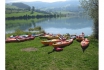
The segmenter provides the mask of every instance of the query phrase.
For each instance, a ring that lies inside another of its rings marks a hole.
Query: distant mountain
[[[42,2],[38,1],[32,2],[24,2],[22,3],[26,4],[30,6],[34,6],[38,8],[43,7],[49,7],[47,8],[52,7],[57,7],[55,8],[63,7],[68,5],[73,6],[78,6],[80,4],[79,1],[78,1],[72,0],[74,1],[61,1],[49,3],[47,2]]]
[[[10,4],[6,4],[5,8],[13,8],[18,9],[18,7],[16,6],[14,6]]]
[[[23,3],[12,3],[12,6],[15,6],[19,8],[23,8],[26,9],[30,7],[30,6]]]
[[[68,11],[66,10],[71,11],[77,11],[82,10],[78,7],[80,6],[80,2],[78,0],[74,1],[76,0],[73,0],[69,1],[62,1],[50,3],[37,1],[33,2],[23,2],[23,3],[28,5],[31,6],[36,6],[34,7],[42,10],[43,10],[50,11],[48,10],[60,11],[64,10]]]
[[[38,1],[30,2],[14,3],[11,4],[14,6],[16,6],[20,8],[25,8],[30,6],[30,7],[34,6],[36,8],[34,9],[39,9],[44,11],[53,12],[61,11],[65,11],[78,12],[82,10],[83,9],[79,8],[80,4],[79,0],[71,0],[67,1],[63,1],[53,2],[51,3]]]

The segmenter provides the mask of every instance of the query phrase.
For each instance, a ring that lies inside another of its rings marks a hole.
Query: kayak
[[[52,44],[53,47],[62,47],[70,45],[73,41],[73,39],[68,39],[70,40],[60,41],[62,42],[57,42]]]
[[[91,42],[86,38],[82,41],[81,42],[81,47],[83,50],[83,51],[89,46],[89,42]]]
[[[47,38],[48,40],[55,39],[59,39],[59,36],[48,36]]]
[[[15,42],[21,42],[29,40],[34,40],[35,36],[30,36],[32,35],[28,36],[30,35],[20,35],[20,36],[8,37],[5,41],[6,43]]]
[[[21,38],[21,39],[12,38],[8,38],[4,41],[7,43],[16,42],[22,42],[26,40]]]
[[[76,36],[76,40],[79,42],[80,42],[85,38],[77,36]]]
[[[46,46],[49,45],[51,45],[56,42],[60,42],[62,40],[58,39],[53,39],[51,40],[47,40],[41,41],[42,44]]]

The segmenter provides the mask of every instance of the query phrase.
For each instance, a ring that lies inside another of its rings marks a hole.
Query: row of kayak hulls
[[[47,40],[56,39],[60,39],[60,37],[63,38],[67,39],[69,36],[65,36],[60,34],[52,35],[54,34],[49,34],[47,35],[39,36],[40,39],[49,39]]]
[[[71,44],[72,42],[73,44],[73,39],[71,39],[63,41],[59,39],[55,39],[51,40],[41,41],[42,44],[47,46],[48,45],[54,46],[53,47],[55,48],[67,46]],[[84,39],[80,42],[81,46],[81,47],[83,50],[84,51],[89,45],[89,40],[86,38]]]
[[[19,37],[18,38],[16,37],[8,38],[4,41],[7,43],[16,42],[21,42],[29,40],[34,40],[35,37],[33,36],[29,37]]]
[[[15,42],[22,42],[26,40],[24,39],[18,39],[12,38],[8,38],[7,40],[6,38],[6,43]]]
[[[80,41],[81,46],[83,50],[89,46],[89,40],[83,36],[82,35],[76,36],[78,35],[71,35],[70,38],[71,38],[70,41],[64,40],[66,41],[58,40],[61,38],[57,39],[55,37],[53,38],[55,39],[57,40],[55,41],[50,40],[42,41],[41,42],[42,44],[47,45],[52,45],[55,49],[57,47],[61,47],[69,45],[74,41],[72,40],[76,39],[79,43]],[[44,36],[42,37],[46,37],[46,39],[52,39],[52,38],[48,38],[48,37],[52,37],[54,36],[52,36],[46,35],[48,36]],[[59,37],[60,37],[60,36],[59,35]]]

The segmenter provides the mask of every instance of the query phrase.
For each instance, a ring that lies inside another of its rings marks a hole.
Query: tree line
[[[55,14],[53,15],[49,14],[51,15],[38,15],[34,16],[34,15],[31,16],[26,14],[26,15],[15,17],[17,16],[7,17],[6,16],[6,20],[10,20],[21,19],[26,19],[37,18],[37,19],[42,18],[53,18],[54,17],[55,18],[60,16]]]

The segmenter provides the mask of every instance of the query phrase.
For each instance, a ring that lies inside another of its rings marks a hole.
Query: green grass
[[[5,8],[7,8],[18,9],[18,7],[10,5],[7,5],[6,3]]]
[[[53,47],[51,46],[42,47],[43,45],[40,41],[42,40],[37,37],[34,40],[28,41],[17,43],[6,43],[6,70],[98,70],[98,41],[94,39],[92,39],[90,40],[90,44],[88,48],[86,49],[84,53],[83,52],[80,46],[80,43],[75,40],[74,41],[71,45],[68,46],[63,48],[63,51],[57,52],[53,52],[49,54],[47,53],[51,51],[52,51]],[[38,49],[35,51],[31,51],[29,52],[25,51],[21,51],[21,49],[27,48],[31,48],[32,47]]]
[[[29,12],[24,12],[14,13],[4,15],[7,17],[11,17],[15,16],[16,17],[23,16],[27,14],[27,15],[31,16],[34,15],[32,16],[41,15],[46,15],[48,14],[38,13],[40,12],[35,12],[32,14],[31,15],[31,11],[27,11]]]

